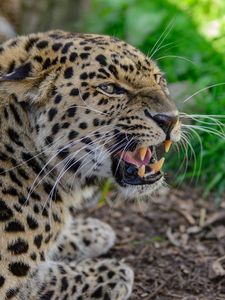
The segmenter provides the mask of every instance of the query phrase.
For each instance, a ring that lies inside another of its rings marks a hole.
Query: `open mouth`
[[[137,148],[133,151],[128,151],[122,150],[116,153],[113,157],[113,164],[112,171],[113,169],[113,174],[116,180],[121,186],[132,185],[143,185],[152,184],[161,179],[164,173],[161,170],[165,160],[163,156],[164,152],[168,152],[172,143],[170,140],[165,140],[161,145],[155,146],[143,146]]]

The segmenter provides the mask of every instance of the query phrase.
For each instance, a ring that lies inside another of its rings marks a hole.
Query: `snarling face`
[[[48,166],[54,166],[57,176],[57,180],[70,188],[104,178],[112,178],[128,196],[134,197],[148,194],[159,186],[163,179],[162,166],[164,162],[164,151],[168,151],[172,142],[177,142],[180,138],[180,124],[176,107],[170,98],[164,77],[155,63],[135,48],[122,41],[107,36],[93,35],[78,35],[60,33],[39,35],[33,43],[26,61],[22,66],[18,66],[9,74],[5,76],[5,81],[16,80],[21,86],[26,80],[25,91],[18,87],[18,100],[24,94],[32,107],[30,111],[31,122],[36,129],[36,143],[38,148],[46,154]],[[164,149],[158,156],[158,148]],[[32,77],[34,81],[32,86]]]

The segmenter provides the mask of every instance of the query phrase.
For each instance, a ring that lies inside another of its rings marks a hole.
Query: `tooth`
[[[138,174],[142,179],[144,177],[145,173],[145,165],[142,165],[138,170]]]
[[[165,142],[164,140],[165,152],[167,153],[170,149],[172,142],[171,140],[166,140]]]
[[[148,148],[149,147],[142,147],[139,149],[139,153],[141,160],[142,161],[143,161],[146,155]]]
[[[164,163],[165,159],[164,157],[162,158],[158,161],[154,163],[149,165],[153,172],[154,171],[155,173],[160,171]]]

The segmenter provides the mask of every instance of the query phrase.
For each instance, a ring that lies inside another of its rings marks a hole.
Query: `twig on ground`
[[[185,210],[175,209],[175,211],[182,215],[188,222],[190,225],[195,225],[196,223],[195,219],[193,217],[190,213]]]
[[[171,280],[174,276],[175,278],[176,274],[173,274],[170,276],[155,289],[155,291],[154,291],[149,295],[148,300],[153,298],[155,296],[165,287],[169,280]]]

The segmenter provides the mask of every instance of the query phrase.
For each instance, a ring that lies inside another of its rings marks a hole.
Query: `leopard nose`
[[[152,117],[155,122],[157,123],[160,128],[162,128],[166,135],[166,139],[170,139],[170,134],[171,132],[178,120],[178,116],[171,116],[163,114],[157,114]]]

